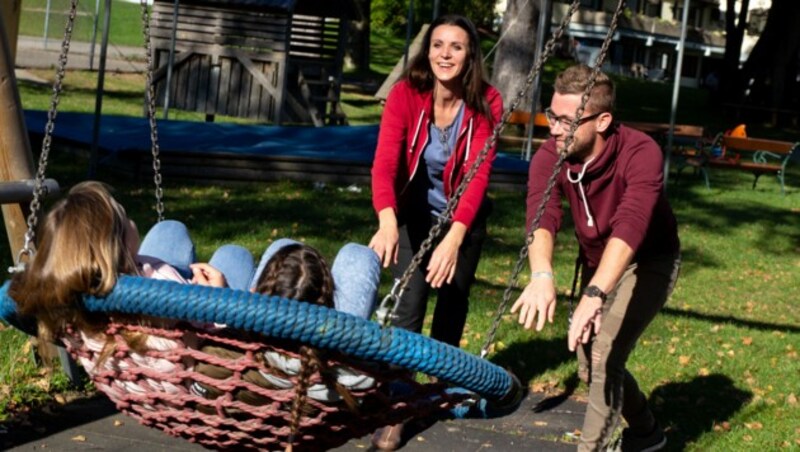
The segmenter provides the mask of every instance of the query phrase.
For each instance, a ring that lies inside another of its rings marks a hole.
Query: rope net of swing
[[[63,341],[71,355],[87,369],[97,389],[107,395],[119,409],[136,418],[143,424],[212,448],[270,449],[284,448],[291,443],[299,450],[325,450],[343,444],[352,438],[363,436],[382,426],[398,423],[413,416],[429,416],[455,406],[466,398],[466,394],[446,392],[446,384],[420,384],[406,371],[386,365],[348,360],[335,353],[319,353],[319,364],[301,386],[298,372],[274,367],[276,361],[298,362],[302,357],[301,345],[290,341],[265,341],[257,335],[223,330],[212,332],[183,323],[166,328],[112,320],[103,334],[111,338],[114,350],[110,352],[76,330],[69,329]],[[369,383],[362,388],[345,388],[336,377],[344,371]],[[145,350],[134,351],[126,340],[133,335],[146,335]],[[296,414],[292,408],[300,388],[306,387],[305,402]],[[293,415],[298,415],[296,434],[292,432]]]

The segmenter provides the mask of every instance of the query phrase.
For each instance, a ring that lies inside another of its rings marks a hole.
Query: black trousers
[[[459,250],[454,278],[451,284],[446,283],[439,289],[431,331],[431,337],[438,340],[458,347],[465,326],[469,305],[469,295],[486,235],[486,220],[491,210],[491,203],[487,198]],[[399,303],[392,325],[415,332],[421,332],[426,311],[430,287],[425,281],[426,268],[435,245],[426,255],[422,263],[415,271]],[[394,278],[400,278],[425,239],[437,218],[427,213],[419,215],[405,218],[399,229],[399,245],[398,264],[391,267]]]

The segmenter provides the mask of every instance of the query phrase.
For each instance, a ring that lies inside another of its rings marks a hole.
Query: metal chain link
[[[534,240],[534,232],[537,230],[547,202],[555,185],[557,177],[567,156],[567,151],[574,141],[574,136],[578,128],[586,106],[608,52],[610,44],[617,27],[619,18],[623,10],[625,0],[619,0],[608,30],[591,73],[587,84],[565,140],[564,146],[559,150],[559,157],[550,176],[541,201],[526,237],[525,244],[521,250],[508,284],[504,292],[503,299],[498,308],[486,340],[481,350],[481,357],[485,357],[488,353],[489,348],[494,341],[498,327],[511,299],[511,293],[516,289],[519,276],[527,258],[529,249]],[[572,317],[573,308],[570,303],[569,310],[569,317]]]
[[[401,298],[414,272],[421,264],[426,254],[431,248],[435,240],[440,236],[453,214],[461,197],[487,157],[490,149],[494,147],[500,134],[511,116],[530,89],[543,64],[551,55],[556,42],[560,39],[570,22],[572,16],[579,6],[580,0],[573,0],[564,18],[558,28],[545,45],[543,51],[529,72],[524,85],[518,92],[495,126],[493,132],[474,162],[448,201],[445,210],[431,229],[428,236],[422,243],[420,247],[401,277],[395,283],[391,291],[383,300],[378,310],[378,319],[382,325],[386,325],[394,317]]]
[[[156,203],[155,207],[157,215],[157,222],[161,222],[164,218],[163,188],[162,187],[161,165],[159,156],[160,151],[157,124],[156,121],[156,106],[155,91],[153,83],[153,68],[154,62],[152,54],[150,20],[147,0],[141,0],[142,14],[142,28],[143,30],[147,69],[146,72],[146,99],[150,129],[151,149],[153,160],[152,166],[154,174],[155,193]]]
[[[33,197],[29,208],[30,212],[27,218],[27,230],[24,237],[24,244],[17,257],[15,266],[10,268],[9,271],[16,272],[24,270],[24,264],[21,259],[25,256],[31,258],[34,253],[33,245],[35,238],[35,231],[39,220],[38,216],[41,209],[41,200],[44,196],[46,191],[45,183],[45,177],[51,146],[56,116],[64,79],[72,33],[77,12],[77,6],[78,0],[71,0],[70,8],[66,24],[54,82],[52,89],[52,95],[46,123],[33,191]]]

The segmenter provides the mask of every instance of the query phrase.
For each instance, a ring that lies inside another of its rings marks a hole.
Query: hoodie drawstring
[[[574,184],[576,183],[578,184],[579,192],[582,198],[585,212],[587,216],[587,227],[594,227],[594,220],[591,214],[588,206],[588,202],[582,182],[582,180],[588,167],[595,157],[593,157],[586,162],[585,162],[581,170],[578,174],[577,178],[573,180],[569,170],[567,168],[567,177],[569,181]]]

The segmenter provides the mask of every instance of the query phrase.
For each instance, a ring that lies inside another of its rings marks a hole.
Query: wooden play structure
[[[155,0],[152,13],[151,32],[155,67],[154,80],[160,104],[184,110],[202,112],[210,121],[216,115],[243,117],[276,124],[312,124],[316,126],[346,124],[346,118],[339,103],[345,43],[349,22],[358,12],[351,2],[322,2],[306,0],[183,0],[177,3],[172,0]]]
[[[23,118],[20,100],[15,81],[14,66],[17,37],[21,7],[21,0],[0,2],[0,23],[2,27],[0,32],[0,77],[4,80],[11,80],[12,83],[0,83],[0,97],[2,104],[0,111],[0,127],[3,131],[3,138],[0,143],[0,182],[20,181],[32,179],[34,172],[33,158]],[[26,227],[24,202],[31,200],[30,195],[12,202],[4,203],[2,209],[11,252],[22,249]]]

